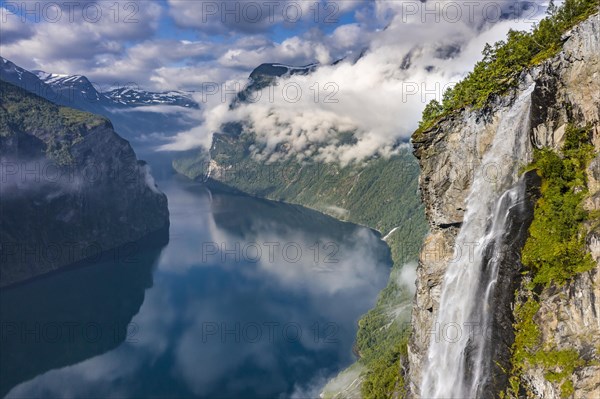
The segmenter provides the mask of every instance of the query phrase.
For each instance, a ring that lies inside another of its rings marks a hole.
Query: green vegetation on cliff
[[[533,283],[548,286],[553,283],[561,285],[576,274],[592,269],[594,265],[591,256],[585,249],[585,235],[583,223],[589,216],[582,203],[588,192],[586,178],[586,169],[594,154],[594,148],[589,141],[589,129],[579,129],[569,124],[566,130],[566,139],[561,156],[550,149],[537,150],[534,156],[535,161],[532,166],[542,178],[541,197],[536,206],[533,222],[529,230],[530,236],[526,243],[522,253],[522,261],[525,267],[533,273]]]
[[[548,16],[540,21],[534,28],[532,32],[510,30],[506,41],[499,41],[492,45],[487,44],[483,52],[483,59],[476,64],[473,71],[468,74],[463,80],[444,93],[442,104],[434,100],[425,108],[419,128],[415,133],[415,138],[422,132],[434,126],[437,121],[456,110],[469,106],[480,108],[484,107],[493,96],[501,95],[518,83],[518,77],[524,69],[538,64],[555,55],[561,50],[563,42],[562,37],[565,32],[594,13],[598,12],[599,5],[598,0],[566,0],[560,7],[556,7],[552,2],[548,10]]]
[[[407,392],[405,380],[406,373],[405,366],[407,364],[408,346],[408,341],[410,334],[410,329],[405,329],[392,339],[390,339],[390,347],[383,350],[369,362],[369,369],[361,388],[363,399],[369,399],[390,398],[396,396],[401,398],[405,396]]]
[[[0,81],[0,137],[7,137],[17,132],[29,133],[40,137],[46,144],[46,155],[60,165],[67,165],[73,161],[69,150],[71,146],[82,138],[82,134],[95,127],[109,123],[107,119],[90,113],[80,111],[66,107],[61,107],[33,94],[25,91],[5,81]]]
[[[399,260],[416,260],[416,253],[411,252],[406,254],[403,249],[404,236],[410,233],[411,229],[410,224],[403,229],[398,229],[391,233],[386,239],[391,251],[394,264],[388,284],[380,293],[375,307],[362,317],[359,324],[355,346],[355,350],[360,356],[358,363],[348,370],[343,372],[342,375],[358,366],[363,370],[361,377],[360,394],[363,399],[384,399],[397,397],[402,398],[407,392],[406,379],[408,368],[408,341],[411,332],[410,319],[414,294],[406,285],[413,282],[400,278],[406,268],[415,266],[405,264]],[[345,398],[346,392],[340,393],[336,396],[330,391],[326,391],[324,398]]]
[[[509,380],[508,397],[520,397],[521,385],[520,377],[528,365],[541,367],[545,372],[544,376],[549,382],[557,383],[560,389],[561,397],[565,398],[570,396],[573,392],[573,385],[571,378],[575,370],[580,367],[584,366],[588,363],[581,358],[579,353],[572,349],[557,350],[551,343],[542,343],[540,330],[534,318],[541,306],[533,297],[533,293],[530,292],[527,301],[523,303],[518,303],[515,307],[515,340],[512,347],[512,367]]]
[[[241,132],[239,127],[231,125],[224,128],[224,133],[215,134],[210,154],[211,164],[210,179],[258,197],[302,205],[350,222],[361,224],[377,230],[385,235],[395,228],[400,226],[399,233],[406,232],[402,237],[402,255],[397,259],[401,262],[416,259],[422,239],[427,229],[422,206],[418,193],[418,165],[408,148],[399,148],[396,154],[388,158],[376,157],[357,164],[343,166],[333,163],[324,163],[298,159],[292,156],[284,157],[279,161],[268,163],[256,159],[252,154],[251,148],[258,145],[253,134]],[[180,173],[193,179],[206,177],[209,171],[208,156],[199,152],[189,153],[174,162],[174,168]]]
[[[399,282],[399,275],[402,271],[402,266],[407,267],[400,260],[406,260],[401,251],[405,232],[396,231],[386,240],[391,249],[394,264],[388,284],[380,294],[376,306],[360,319],[355,348],[362,358],[358,361],[366,367],[367,371],[361,389],[363,399],[375,399],[390,398],[399,394],[401,398],[406,393],[405,380],[407,360],[407,350],[408,341],[411,331],[409,323],[414,293]]]
[[[520,300],[518,293],[514,312],[515,320],[515,340],[512,346],[512,368],[509,374],[508,397],[518,397],[521,389],[521,377],[527,366],[537,366],[545,369],[545,379],[559,385],[562,397],[569,397],[573,391],[573,385],[570,379],[575,369],[586,364],[575,350],[569,349],[557,350],[551,342],[541,342],[541,333],[535,318],[541,306],[537,299],[542,291],[553,285],[562,285],[579,273],[591,270],[595,265],[585,246],[586,229],[584,224],[591,217],[582,205],[588,193],[586,174],[586,169],[594,154],[594,148],[590,143],[590,129],[568,125],[565,134],[565,142],[560,155],[549,149],[536,150],[533,163],[526,169],[536,170],[542,179],[541,196],[536,205],[533,221],[529,229],[529,237],[522,251],[522,261],[525,268],[525,277],[531,283],[524,285],[526,299]]]

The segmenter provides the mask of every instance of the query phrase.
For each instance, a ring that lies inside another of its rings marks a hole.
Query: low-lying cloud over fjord
[[[243,121],[246,129],[257,134],[256,158],[269,162],[283,156],[314,157],[320,160],[345,164],[377,154],[388,155],[397,143],[406,140],[417,125],[422,109],[429,100],[440,97],[445,88],[465,75],[479,58],[485,43],[502,39],[509,28],[527,29],[544,14],[547,0],[518,1],[386,0],[329,1],[325,0],[237,1],[202,1],[172,0],[161,2],[134,0],[87,0],[76,3],[48,1],[22,2],[0,0],[1,33],[3,40],[0,55],[28,69],[63,74],[84,75],[102,87],[131,85],[154,91],[196,91],[201,108],[193,118],[200,121],[194,129],[178,133],[159,149],[177,151],[211,145],[213,132],[219,132],[224,122]],[[318,62],[321,66],[309,76],[296,75],[280,80],[278,88],[262,90],[259,100],[230,110],[231,88],[236,81],[241,88],[252,69],[268,61],[297,66]],[[220,87],[215,94],[206,90],[213,85]],[[339,133],[354,133],[354,141]]]
[[[212,134],[219,131],[223,123],[239,121],[243,123],[244,129],[257,135],[257,145],[253,150],[255,158],[270,163],[282,157],[312,158],[323,162],[337,162],[344,165],[376,155],[388,156],[398,143],[407,140],[415,129],[425,106],[432,98],[440,99],[445,89],[460,80],[481,57],[481,52],[485,44],[503,39],[509,29],[528,29],[546,12],[543,3],[495,2],[496,7],[489,7],[491,3],[438,1],[419,2],[379,1],[369,12],[370,17],[387,24],[384,29],[372,30],[374,21],[339,27],[329,35],[329,40],[343,30],[351,37],[369,38],[360,58],[355,50],[350,56],[335,64],[329,47],[324,47],[319,58],[320,66],[310,75],[296,75],[280,78],[276,87],[268,87],[252,96],[252,101],[230,110],[231,93],[221,91],[235,86],[233,82],[220,86],[219,92],[211,95],[199,94],[197,100],[203,103],[202,125],[190,131],[181,133],[170,143],[163,146],[163,150],[186,150],[201,145],[209,148]],[[347,142],[340,133],[353,133],[356,140]],[[305,64],[316,60],[307,58]]]

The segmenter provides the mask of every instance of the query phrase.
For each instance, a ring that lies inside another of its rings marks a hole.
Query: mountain
[[[408,222],[421,212],[417,190],[418,167],[407,145],[398,145],[397,154],[387,158],[375,157],[359,165],[342,166],[307,159],[301,161],[293,157],[286,158],[282,149],[282,160],[267,164],[251,157],[251,147],[258,145],[252,133],[242,132],[240,125],[231,122],[213,135],[213,144],[209,152],[197,151],[175,160],[173,164],[176,171],[193,179],[207,180],[209,184],[219,182],[246,193],[265,198],[303,205],[338,218],[369,226],[386,235],[396,227]],[[412,246],[415,255],[419,244]],[[424,234],[424,230],[416,227],[417,231]],[[415,237],[415,243],[421,240]]]
[[[276,161],[266,164],[252,158],[253,149],[260,145],[252,133],[242,129],[243,121],[222,126],[208,151],[191,151],[173,163],[176,171],[215,186],[302,205],[379,230],[392,250],[394,263],[388,287],[383,290],[375,307],[360,320],[355,350],[361,359],[324,388],[323,398],[361,397],[367,399],[387,397],[511,397],[600,397],[600,318],[600,191],[600,90],[598,79],[600,45],[597,1],[570,0],[527,34],[510,33],[508,40],[488,49],[487,56],[464,81],[448,92],[442,105],[434,102],[425,109],[422,123],[411,139],[418,166],[399,142],[397,154],[388,159],[373,158],[360,165],[340,166],[290,157],[285,146],[277,148]],[[248,87],[230,107],[249,101],[252,91],[266,87],[288,72],[288,68],[266,63],[251,73]],[[403,263],[418,258],[415,297],[397,288]],[[426,213],[426,223],[422,217],[419,193]],[[352,140],[352,132],[339,132],[345,139]],[[413,179],[418,174],[418,188]]]
[[[51,97],[57,103],[63,104],[62,102],[50,87],[40,80],[37,75],[16,65],[12,62],[0,56],[0,79],[45,98]]]
[[[116,134],[110,121],[104,117],[57,105],[8,82],[0,81],[0,157],[3,167],[0,203],[0,235],[2,262],[0,268],[0,287],[27,280],[141,239],[151,234],[159,234],[162,241],[166,240],[169,217],[166,197],[157,187],[146,163],[139,160],[128,142]]]
[[[417,271],[417,289],[412,316],[412,334],[403,361],[406,371],[402,377],[412,397],[456,397],[555,398],[564,397],[585,398],[600,397],[600,127],[600,19],[595,2],[569,1],[570,12],[565,20],[561,10],[540,24],[531,35],[539,43],[542,30],[550,27],[560,45],[524,61],[529,67],[512,71],[513,85],[488,77],[499,69],[483,69],[484,64],[454,93],[453,104],[474,103],[454,109],[448,103],[413,136],[414,149],[421,168],[419,184],[431,232],[424,242]],[[479,98],[471,97],[485,79],[502,89],[478,105]],[[524,36],[505,42],[497,54],[511,54],[506,50],[529,39]],[[500,58],[490,57],[488,62],[505,62]]]
[[[64,75],[49,73],[41,71],[28,71],[5,59],[0,56],[0,79],[10,83],[57,104],[105,116],[111,120],[116,130],[129,140],[138,141],[143,141],[144,137],[153,133],[163,136],[169,136],[191,128],[198,122],[189,117],[189,111],[199,109],[199,104],[192,99],[191,94],[173,91],[161,93],[152,92],[136,89],[114,89],[101,93],[88,78],[82,75]],[[167,112],[155,107],[147,107],[157,105],[169,107]],[[138,148],[143,146],[140,142]]]
[[[0,79],[28,91],[57,104],[68,106],[87,111],[96,111],[105,106],[110,106],[112,102],[108,98],[97,91],[92,84],[85,76],[77,75],[62,75],[52,74],[40,71],[29,71],[22,68],[7,59],[0,57]]]
[[[44,83],[50,87],[59,97],[73,104],[81,104],[82,108],[89,109],[93,107],[108,106],[113,106],[112,101],[105,95],[97,91],[93,84],[89,81],[87,77],[80,75],[59,75],[37,70],[32,72]]]
[[[303,66],[293,66],[276,63],[263,63],[257,67],[251,72],[250,77],[251,81],[255,82],[264,79],[268,79],[276,77],[283,77],[297,74],[304,75],[309,74],[317,68],[318,64],[311,64]]]
[[[213,136],[213,143],[209,151],[199,150],[189,151],[175,160],[173,165],[178,172],[191,178],[207,180],[212,183],[218,182],[252,195],[299,204],[345,220],[370,226],[385,235],[395,228],[411,219],[411,214],[421,214],[416,184],[418,168],[407,144],[398,143],[396,154],[389,158],[374,157],[360,165],[344,166],[313,161],[309,158],[302,160],[294,158],[283,145],[278,150],[279,160],[268,165],[250,156],[252,147],[260,146],[252,133],[243,130],[243,121],[226,123]],[[245,93],[274,84],[276,79],[287,75],[312,73],[318,64],[295,67],[274,63],[262,64],[253,70],[249,76],[249,84],[232,103],[232,107],[247,100]],[[339,132],[340,146],[355,140],[352,132]],[[416,226],[416,230],[424,234],[424,230]]]
[[[314,71],[318,66],[318,64],[310,64],[303,66],[292,66],[275,63],[263,63],[257,67],[250,73],[247,86],[237,94],[236,98],[231,103],[230,108],[234,108],[240,104],[251,100],[254,93],[274,84],[277,78],[283,78],[294,75],[307,75]]]
[[[210,150],[192,150],[183,154],[173,162],[174,169],[189,178],[205,181],[207,185],[223,190],[232,190],[259,197],[301,205],[347,221],[364,225],[379,231],[391,250],[393,265],[388,285],[381,294],[375,307],[360,320],[355,352],[362,357],[349,371],[363,370],[349,380],[349,390],[343,389],[342,397],[351,397],[355,394],[360,394],[361,384],[368,376],[367,371],[377,368],[381,358],[387,358],[397,347],[409,321],[413,294],[399,283],[405,263],[417,261],[419,249],[427,227],[417,185],[419,168],[408,143],[398,143],[391,157],[374,157],[363,162],[344,166],[332,163],[319,162],[309,157],[298,159],[284,145],[277,149],[278,161],[267,163],[252,157],[252,149],[262,145],[251,132],[243,131],[241,121],[225,124],[214,135]],[[250,74],[250,84],[232,104],[232,108],[244,100],[248,92],[274,83],[278,77],[290,73],[310,74],[316,66],[292,68],[278,64],[262,64]],[[339,132],[340,145],[356,140],[352,132]]]
[[[198,109],[199,105],[193,99],[189,93],[177,91],[173,91],[158,93],[142,90],[130,88],[118,88],[104,93],[109,98],[116,103],[131,106],[160,105],[170,105]]]
[[[69,75],[49,73],[41,70],[27,71],[8,60],[0,57],[0,78],[52,101],[63,104],[69,103],[80,108],[88,109],[92,107],[109,107],[119,108],[123,106],[137,107],[151,105],[168,105],[199,109],[199,104],[193,100],[191,94],[179,91],[153,92],[130,87],[117,88],[102,92],[99,92],[88,78],[82,75]]]

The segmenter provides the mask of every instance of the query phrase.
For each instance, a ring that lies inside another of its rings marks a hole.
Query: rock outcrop
[[[4,286],[24,281],[85,259],[95,259],[102,253],[156,232],[168,240],[169,217],[166,196],[159,191],[146,164],[138,160],[130,144],[115,133],[110,122],[105,118],[57,105],[6,82],[0,81],[2,95],[0,99],[0,190],[0,217],[2,221],[0,228],[0,285]]]
[[[475,169],[482,168],[492,177],[503,168],[502,162],[492,165],[480,165],[483,156],[489,148],[501,119],[524,88],[534,81],[535,88],[531,96],[530,137],[531,148],[548,147],[557,150],[561,148],[567,123],[592,127],[592,141],[597,151],[600,151],[600,19],[598,13],[581,23],[565,35],[564,47],[558,55],[523,73],[520,87],[505,95],[494,99],[490,105],[481,110],[466,109],[450,115],[414,140],[414,151],[421,165],[420,188],[431,230],[422,247],[417,275],[417,289],[414,301],[412,320],[413,334],[409,344],[410,380],[411,396],[420,397],[421,376],[432,334],[436,333],[434,324],[436,319],[444,276],[450,260],[454,255],[454,243],[465,213],[465,201],[470,190]],[[544,341],[552,340],[559,349],[568,348],[576,349],[582,358],[597,359],[600,351],[600,266],[579,275],[565,286],[545,291],[540,300],[542,306],[536,317]],[[520,261],[516,259],[502,263],[499,290],[508,290],[502,299],[506,303],[494,310],[494,319],[498,324],[494,333],[499,358],[493,359],[501,364],[506,363],[512,337],[511,327],[514,290],[520,283]],[[600,366],[591,364],[576,371],[574,378],[575,398],[600,397]],[[544,378],[544,371],[533,366],[525,371],[525,379],[536,397],[547,398],[559,397],[559,389]],[[590,210],[600,210],[600,159],[596,158],[590,165],[588,183],[590,194],[585,206]],[[590,223],[587,243],[596,263],[600,265],[600,235],[597,224]],[[526,158],[518,160],[524,165],[532,161],[530,153]],[[499,390],[505,381],[500,377],[495,388]],[[525,216],[522,224],[529,224]]]

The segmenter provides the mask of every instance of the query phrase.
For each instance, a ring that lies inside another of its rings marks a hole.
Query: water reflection
[[[129,338],[107,353],[93,357],[100,352],[80,357],[81,363],[43,373],[41,368],[30,374],[38,376],[14,388],[8,397],[146,397],[275,398],[314,396],[326,379],[353,361],[352,348],[358,318],[372,306],[380,289],[384,286],[391,262],[387,248],[373,232],[367,229],[338,221],[299,207],[233,195],[211,193],[200,185],[176,179],[160,184],[168,195],[171,214],[170,242],[162,252],[153,275],[154,286],[146,291],[143,305],[131,322],[135,327]],[[118,305],[113,310],[97,309],[109,319],[117,313]],[[84,285],[76,277],[70,283]],[[36,362],[35,354],[30,354],[29,361]],[[114,295],[111,289],[106,289],[106,295]]]
[[[135,332],[135,326],[130,325],[133,315],[137,314],[144,300],[145,290],[152,287],[152,272],[161,250],[168,240],[168,231],[161,231],[141,241],[128,244],[102,254],[102,259],[91,266],[84,261],[67,272],[54,274],[17,287],[0,291],[0,396],[4,396],[14,386],[52,369],[69,366],[106,352],[117,347]]]

